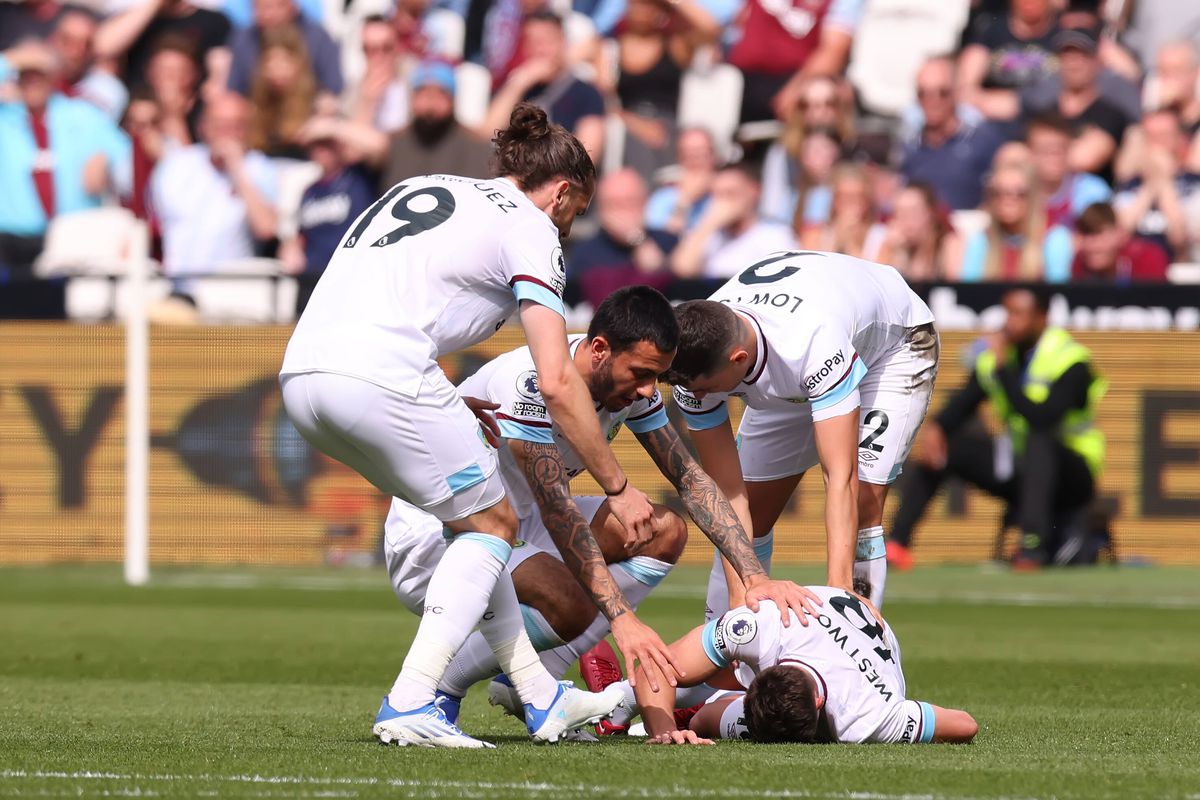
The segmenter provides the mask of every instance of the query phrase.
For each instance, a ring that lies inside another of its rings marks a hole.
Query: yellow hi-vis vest
[[[1074,365],[1090,362],[1090,352],[1062,328],[1047,328],[1039,339],[1024,375],[1023,386],[1025,396],[1034,403],[1045,402],[1052,384]],[[1095,410],[1107,387],[1107,381],[1093,374],[1093,380],[1088,389],[1086,404],[1082,409],[1070,409],[1060,423],[1057,433],[1063,444],[1083,457],[1094,477],[1102,472],[1106,446],[1104,434],[1095,427]],[[976,377],[996,412],[1007,428],[1016,454],[1024,453],[1029,427],[1028,422],[1012,407],[996,377],[996,355],[990,350],[984,350],[975,361]]]

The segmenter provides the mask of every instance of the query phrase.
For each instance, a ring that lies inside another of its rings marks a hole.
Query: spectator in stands
[[[842,163],[833,170],[831,211],[828,225],[809,225],[801,234],[801,244],[805,249],[843,253],[850,256],[876,260],[887,232],[886,227],[880,222],[873,198],[871,182],[866,168],[862,164]]]
[[[763,192],[760,211],[765,219],[790,224],[798,236],[811,227],[824,225],[829,220],[832,202],[832,183],[833,171],[841,153],[841,140],[836,130],[830,128],[810,127],[804,135],[798,136],[790,126],[782,138],[768,150],[763,170]],[[796,156],[791,155],[794,147]]]
[[[678,235],[697,224],[709,201],[712,182],[718,166],[718,159],[712,135],[705,129],[697,127],[680,130],[676,144],[678,163],[678,177],[670,183],[655,190],[649,199],[646,209],[646,228],[654,230],[662,230]]]
[[[1101,32],[1098,53],[1103,69],[1101,80],[1106,93],[1118,84],[1105,79],[1118,78],[1132,93],[1135,104],[1139,98],[1138,87],[1142,77],[1142,69],[1137,57],[1118,40],[1118,31],[1111,28],[1107,19],[1100,13],[1104,0],[1069,0],[1059,17],[1059,26],[1063,29],[1089,28]],[[1135,107],[1129,112],[1135,116],[1137,112]]]
[[[575,134],[595,161],[599,161],[604,146],[604,102],[600,93],[594,86],[575,77],[567,62],[567,43],[561,19],[548,9],[526,15],[521,27],[521,45],[524,61],[511,72],[492,100],[485,122],[484,131],[490,133],[505,127],[512,109],[518,102],[529,101],[544,108],[551,120]]]
[[[1070,228],[1083,209],[1094,203],[1107,201],[1112,193],[1107,183],[1096,175],[1071,171],[1069,160],[1072,130],[1070,124],[1054,111],[1033,118],[1027,126],[1026,141],[1030,149],[1037,183],[1037,192],[1045,209],[1048,226],[1062,225]]]
[[[1100,65],[1098,57],[1098,39],[1095,31],[1084,29],[1063,29],[1055,36],[1054,43],[1059,56],[1059,73],[1061,92],[1056,96],[1045,97],[1030,93],[1022,96],[1022,116],[1027,119],[1050,111],[1057,111],[1070,125],[1074,133],[1068,156],[1069,167],[1074,171],[1095,173],[1107,181],[1112,179],[1112,165],[1125,130],[1133,120],[1116,105],[1102,96],[1099,83]]]
[[[1035,181],[1031,170],[1015,165],[1007,165],[995,168],[988,182],[986,208],[991,217],[987,228],[974,234],[966,243],[960,279],[967,282],[988,281],[1031,281],[1064,282],[1069,278],[1072,255],[1070,231],[1060,226],[1047,230],[1045,215],[1034,197]]]
[[[1004,15],[981,15],[967,35],[958,62],[957,89],[958,100],[974,106],[990,119],[1011,119],[1018,115],[1019,105],[1018,91],[1053,73],[1056,69],[1053,42],[1058,30],[1057,17],[1051,0],[1009,0],[1009,12]]]
[[[7,50],[26,40],[44,41],[49,38],[59,19],[68,7],[53,0],[18,0],[14,2],[0,2],[0,51]]]
[[[619,108],[618,113],[626,128],[624,162],[649,179],[658,168],[672,162],[679,100],[683,73],[691,64],[697,49],[716,41],[720,30],[714,18],[695,0],[629,0],[625,17],[618,29],[615,65],[607,48],[597,48],[596,66],[601,90],[615,97]],[[606,82],[603,76],[614,76],[615,82]]]
[[[1196,91],[1200,82],[1200,58],[1197,51],[1197,44],[1192,41],[1181,40],[1167,43],[1157,51],[1155,62],[1156,95],[1154,99],[1155,107],[1168,108],[1177,113],[1190,136],[1195,137],[1200,131],[1200,94]]]
[[[149,220],[151,215],[148,199],[150,179],[154,167],[171,144],[162,127],[163,122],[161,109],[152,92],[145,86],[133,91],[122,121],[122,127],[128,135],[132,144],[129,176],[123,183],[126,189],[121,199],[124,206],[128,208],[140,219]]]
[[[959,118],[954,98],[955,66],[950,57],[935,57],[926,61],[917,73],[917,97],[925,121],[919,136],[905,145],[900,171],[907,180],[926,183],[934,187],[939,200],[953,209],[973,209],[979,206],[983,192],[983,179],[1002,140],[991,126],[970,124]]]
[[[146,84],[158,105],[161,117],[160,126],[164,135],[168,141],[181,145],[191,144],[197,137],[201,108],[199,93],[200,68],[189,42],[178,34],[165,34],[155,45],[146,67]]]
[[[1076,220],[1077,252],[1072,264],[1071,278],[1073,282],[1099,282],[1118,285],[1143,282],[1165,282],[1168,263],[1167,254],[1159,245],[1147,239],[1131,236],[1128,230],[1120,225],[1113,207],[1107,203],[1097,203],[1087,207]]]
[[[407,75],[412,65],[407,63],[413,56],[401,50],[400,39],[395,27],[385,17],[374,15],[363,20],[360,35],[361,47],[366,64],[362,79],[347,91],[345,107],[348,116],[357,123],[371,126],[386,133],[392,133],[403,128],[409,121],[409,87]]]
[[[1185,163],[1188,150],[1187,133],[1177,113],[1167,108],[1145,114],[1141,124],[1143,142],[1139,167],[1131,179],[1120,185],[1113,200],[1123,227],[1158,244],[1165,249],[1173,261],[1187,261],[1192,259],[1200,210],[1200,175],[1187,169]]]
[[[255,71],[250,94],[252,111],[248,147],[271,157],[303,159],[305,150],[299,140],[300,131],[313,113],[317,90],[316,79],[309,62],[303,38],[295,26],[280,26],[264,32],[261,44],[262,54]]]
[[[1126,28],[1122,33],[1122,39],[1132,48],[1141,64],[1154,64],[1157,53],[1165,44],[1184,38],[1200,45],[1200,4],[1170,0],[1139,0],[1135,3],[1122,3],[1122,13],[1128,20]]]
[[[680,278],[728,278],[738,273],[771,251],[796,249],[797,243],[789,226],[764,221],[757,215],[761,189],[758,179],[746,165],[731,165],[720,169],[713,180],[711,200],[697,225],[684,235],[671,256],[671,269]]]
[[[337,122],[329,118],[314,118],[306,124],[299,137],[306,147],[308,159],[322,170],[318,179],[304,190],[298,210],[297,234],[281,244],[280,257],[289,273],[302,275],[295,309],[297,318],[305,307],[317,280],[324,270],[348,227],[377,197],[372,179],[359,166],[352,164],[346,146],[336,135]]]
[[[250,112],[248,100],[233,92],[218,96],[205,106],[200,126],[200,142],[169,150],[156,167],[151,178],[152,201],[161,229],[163,241],[163,266],[169,276],[178,278],[221,271],[221,263],[254,257],[260,244],[274,239],[278,225],[275,171],[268,157],[248,148]],[[179,283],[176,288],[187,294],[187,283]],[[197,202],[197,198],[208,198],[209,202]]]
[[[272,30],[289,26],[298,27],[304,39],[320,92],[329,98],[318,100],[319,106],[336,108],[335,98],[341,94],[344,87],[341,72],[338,48],[324,28],[317,23],[300,16],[292,0],[254,0],[255,24],[251,27],[235,30],[229,41],[232,57],[228,85],[229,89],[248,97],[252,89],[253,79],[261,53],[265,35]]]
[[[843,158],[857,159],[862,155],[859,151],[855,117],[855,108],[853,91],[845,80],[825,75],[817,75],[805,80],[796,109],[789,118],[787,131],[794,137],[803,138],[807,131],[816,128],[835,129],[843,146]]]
[[[595,309],[606,296],[622,286],[644,284],[663,290],[673,278],[668,261],[668,255],[677,243],[677,237],[664,231],[647,229],[644,222],[648,190],[645,182],[638,172],[630,168],[624,168],[605,174],[598,184],[596,196],[597,213],[600,229],[596,234],[572,247],[568,258],[568,279],[581,290],[584,299]]]
[[[166,35],[188,42],[198,63],[201,81],[210,80],[213,90],[222,90],[227,81],[231,55],[226,45],[231,29],[229,21],[221,12],[195,6],[187,0],[140,0],[125,10],[106,19],[97,30],[95,44],[97,56],[103,59],[123,61],[124,67],[121,72],[128,86],[135,88],[147,83],[149,66],[159,41]]]
[[[887,228],[887,233],[878,255],[878,261],[895,267],[910,282],[957,281],[963,257],[963,241],[951,225],[948,215],[938,202],[933,187],[922,183],[912,183],[902,189],[896,197],[894,212]]]
[[[861,17],[864,4],[863,0],[832,0],[815,4],[748,0],[742,14],[742,33],[729,52],[728,62],[742,71],[745,78],[741,114],[742,122],[772,119],[787,120],[799,102],[807,78],[818,75],[837,76],[843,73],[848,63],[853,36]]]
[[[390,136],[379,134],[367,150],[373,162],[382,166],[381,191],[415,175],[439,173],[459,174],[474,177],[488,177],[491,147],[489,143],[462,126],[454,116],[455,77],[453,69],[443,62],[431,61],[420,65],[413,73],[411,103],[412,117],[408,127]]]
[[[57,58],[60,70],[59,91],[68,96],[86,100],[102,110],[114,121],[119,120],[128,101],[128,92],[120,80],[109,71],[96,68],[94,41],[97,26],[96,19],[89,13],[75,7],[66,7],[60,16],[47,42]]]
[[[0,264],[21,268],[28,267],[40,251],[48,222],[58,215],[98,207],[112,184],[110,176],[127,174],[130,155],[130,141],[112,120],[90,103],[55,92],[60,77],[54,54],[44,45],[30,42],[7,52],[8,65],[17,74],[15,99],[0,104]]]

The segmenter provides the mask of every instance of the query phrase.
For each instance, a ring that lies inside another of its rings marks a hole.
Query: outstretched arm
[[[639,620],[611,574],[589,524],[581,514],[570,493],[568,476],[556,444],[519,440],[509,440],[509,447],[534,495],[544,524],[568,568],[587,592],[601,612],[610,621],[614,637],[625,661],[631,684],[635,683],[634,666],[636,662],[653,662],[657,668],[650,676],[651,692],[659,691],[657,676],[662,674],[672,686],[684,673],[674,665],[665,644],[655,631]]]
[[[647,674],[647,681],[639,680],[634,686],[638,704],[648,737],[654,737],[677,730],[674,715],[676,695],[675,689],[669,686],[658,692],[654,692],[647,686],[648,680],[654,680],[654,674]],[[705,653],[701,637],[704,626],[698,626],[669,647],[670,653],[679,669],[687,675],[687,679],[679,683],[686,686],[699,684],[713,677],[721,669],[712,662]]]

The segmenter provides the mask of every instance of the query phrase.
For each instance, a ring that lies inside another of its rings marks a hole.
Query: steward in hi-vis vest
[[[888,550],[890,559],[902,568],[911,561],[912,530],[945,477],[953,474],[1009,502],[1023,534],[1016,566],[1029,567],[1052,561],[1076,560],[1079,541],[1064,535],[1077,513],[1092,501],[1105,458],[1105,437],[1095,426],[1095,413],[1107,383],[1097,374],[1088,351],[1065,330],[1047,325],[1048,297],[1042,291],[1023,288],[1008,291],[1002,300],[1008,314],[1004,327],[975,358],[970,380],[923,429],[913,453],[912,473],[903,491]],[[1006,434],[996,441],[981,426],[970,424],[982,402],[989,401]]]

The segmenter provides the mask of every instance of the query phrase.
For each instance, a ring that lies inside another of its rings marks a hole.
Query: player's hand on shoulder
[[[652,745],[658,744],[673,745],[711,745],[715,744],[713,740],[698,736],[694,731],[688,730],[681,731],[675,730],[647,738],[646,743]]]
[[[774,602],[779,609],[784,627],[790,626],[791,620],[790,609],[804,626],[808,626],[808,616],[817,616],[819,607],[824,604],[822,599],[810,590],[791,581],[766,579],[758,582],[747,589],[745,605],[752,611],[757,612],[762,601],[769,600]]]

